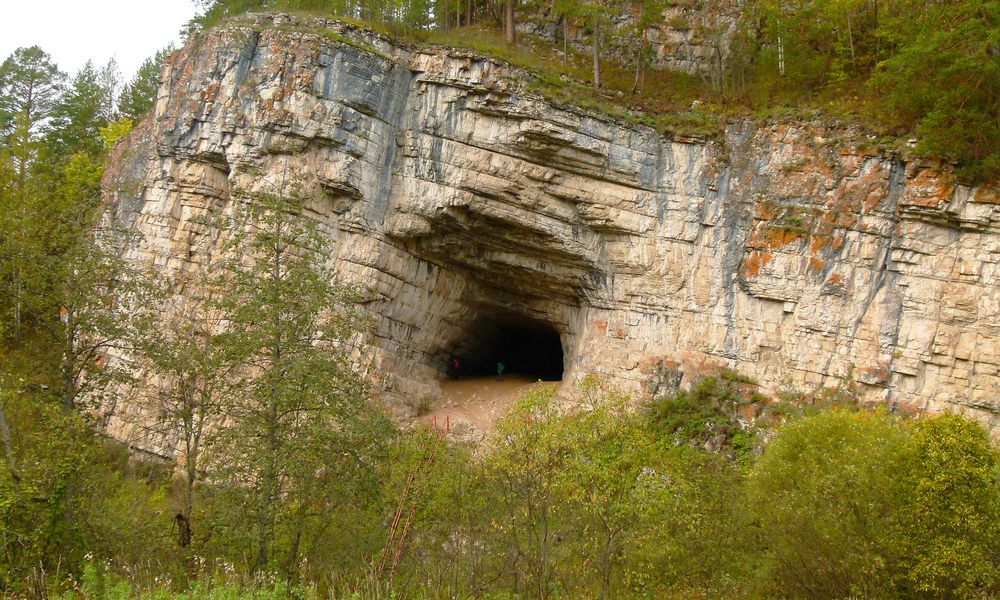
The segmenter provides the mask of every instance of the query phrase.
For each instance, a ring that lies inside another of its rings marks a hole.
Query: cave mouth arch
[[[564,369],[564,354],[560,332],[550,324],[516,314],[495,313],[479,315],[468,330],[468,339],[458,346],[455,351],[462,364],[462,376],[480,377],[497,375],[497,362],[503,362],[506,368],[506,374],[544,381],[562,381]]]

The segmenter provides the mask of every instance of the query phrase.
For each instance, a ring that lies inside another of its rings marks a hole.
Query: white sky
[[[192,0],[0,0],[0,63],[18,47],[38,45],[51,56],[60,69],[71,76],[90,58],[98,67],[114,56],[124,81],[128,81],[144,60],[171,42],[179,47],[180,29],[198,12]]]

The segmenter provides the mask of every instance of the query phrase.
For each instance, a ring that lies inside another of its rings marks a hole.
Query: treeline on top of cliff
[[[913,152],[958,162],[958,175],[965,180],[994,179],[1000,171],[1000,2],[994,0],[800,0],[793,2],[774,0],[598,0],[591,2],[576,0],[198,0],[207,10],[195,25],[213,25],[228,16],[259,10],[301,10],[359,19],[420,39],[479,49],[536,69],[542,77],[542,92],[597,106],[615,105],[640,109],[646,116],[625,114],[667,131],[708,135],[718,131],[727,116],[746,114],[769,116],[794,114],[804,110],[864,123],[887,149],[904,150],[911,135],[919,140]],[[686,39],[698,39],[712,54],[697,77],[663,71],[646,74],[655,53],[649,42],[656,28],[682,30]],[[528,35],[517,36],[518,25],[547,21],[557,36],[546,45]],[[598,88],[589,94],[579,88],[560,95],[559,88],[573,85],[574,81]]]

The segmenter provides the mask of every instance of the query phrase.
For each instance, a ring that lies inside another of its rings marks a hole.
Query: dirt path
[[[418,419],[420,422],[435,423],[442,428],[449,422],[456,435],[483,434],[489,432],[503,411],[515,401],[523,391],[538,383],[533,379],[515,375],[507,375],[502,382],[493,377],[462,379],[458,381],[447,381],[441,383],[442,396],[436,401],[431,411]],[[470,425],[474,430],[467,432]]]

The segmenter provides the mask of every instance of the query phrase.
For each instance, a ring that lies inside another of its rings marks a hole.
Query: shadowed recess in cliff
[[[560,334],[551,325],[512,313],[480,314],[468,329],[466,338],[457,342],[453,351],[462,362],[462,374],[468,376],[495,376],[497,372],[497,362],[503,362],[506,373],[525,376],[546,381],[561,381],[564,369],[563,352]]]
[[[971,187],[955,183],[947,165],[915,157],[907,162],[882,152],[857,128],[816,120],[734,118],[719,141],[662,139],[654,129],[554,105],[524,91],[524,74],[504,64],[436,48],[402,47],[338,24],[309,18],[260,16],[248,20],[260,40],[247,39],[245,25],[206,32],[165,64],[156,109],[113,151],[103,183],[103,201],[115,211],[108,217],[144,239],[126,258],[137,265],[164,265],[168,276],[200,272],[203,255],[237,259],[207,224],[216,213],[225,217],[227,189],[254,189],[294,169],[302,174],[303,193],[323,195],[314,213],[336,246],[330,271],[376,298],[362,307],[379,323],[358,363],[390,406],[409,407],[412,399],[438,394],[446,363],[456,352],[492,376],[501,358],[512,373],[537,345],[539,328],[561,336],[566,384],[592,373],[638,396],[657,388],[665,370],[692,373],[725,365],[755,379],[765,388],[809,393],[817,387],[851,384],[865,400],[938,410],[967,409],[995,427],[1000,423],[998,260],[1000,193],[995,184]],[[123,409],[108,431],[124,440],[134,429]],[[549,353],[526,360],[530,369],[562,354],[553,342]],[[333,37],[288,31],[290,25],[306,30],[331,30]]]

